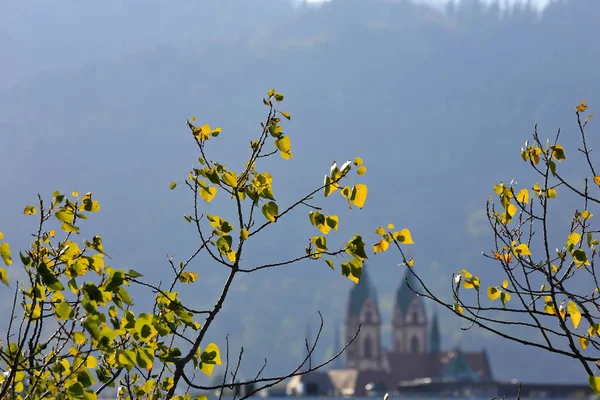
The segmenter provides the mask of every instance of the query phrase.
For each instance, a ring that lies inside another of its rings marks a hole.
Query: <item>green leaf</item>
[[[584,250],[580,249],[576,249],[578,250],[573,251],[572,255],[575,261],[580,264],[588,264],[589,262],[586,254]]]
[[[135,278],[142,277],[144,276],[140,273],[132,269],[130,269],[127,273],[128,276],[132,278]]]
[[[265,204],[264,204],[261,210],[263,214],[267,219],[268,220],[272,222],[276,222],[278,214],[278,206],[275,202],[271,201]]]
[[[597,395],[600,395],[600,377],[591,376],[591,374],[588,378],[589,384],[590,386],[594,391]]]
[[[76,382],[70,386],[67,390],[68,394],[74,397],[75,398],[83,398],[84,390],[83,386],[80,382]]]
[[[48,268],[45,263],[42,262],[38,268],[38,272],[41,278],[43,283],[52,291],[60,291],[64,290],[64,287],[60,281],[56,277]]]
[[[55,311],[58,317],[57,319],[60,320],[66,320],[70,318],[72,311],[72,310],[68,303],[63,301],[63,302],[58,303],[55,309]]]

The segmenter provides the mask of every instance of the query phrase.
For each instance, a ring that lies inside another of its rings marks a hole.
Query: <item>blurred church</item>
[[[293,378],[287,385],[289,395],[297,395],[362,396],[396,391],[398,387],[411,382],[491,382],[493,378],[486,350],[470,353],[457,347],[448,351],[441,348],[441,336],[436,313],[430,318],[427,314],[423,298],[415,294],[409,287],[417,288],[417,282],[412,273],[407,271],[396,292],[394,309],[392,317],[392,349],[386,349],[382,343],[382,320],[375,287],[370,279],[368,267],[364,265],[360,283],[352,288],[350,292],[344,328],[345,342],[351,341],[360,324],[361,328],[359,335],[344,353],[343,365],[334,363],[334,368],[327,371],[316,371],[310,374]],[[340,350],[339,335],[336,335],[336,353]]]

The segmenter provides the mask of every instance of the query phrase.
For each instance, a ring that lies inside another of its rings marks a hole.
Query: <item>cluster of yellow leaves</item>
[[[505,308],[507,302],[511,299],[510,294],[505,290],[508,289],[509,283],[507,280],[504,280],[501,285],[501,287],[496,286],[492,286],[488,287],[487,294],[489,299],[493,301],[499,298]]]
[[[341,186],[340,182],[348,173],[352,168],[353,164],[357,169],[357,175],[362,176],[366,171],[366,169],[361,158],[355,158],[353,162],[349,160],[339,167],[335,161],[330,168],[330,173],[324,177],[324,196],[327,197],[339,189],[343,197],[347,199],[349,209],[352,209],[352,205],[354,205],[361,209],[364,207],[368,193],[368,187],[363,184],[355,184],[351,186]]]
[[[393,224],[387,224],[387,230],[382,226],[377,228],[376,232],[381,238],[378,242],[372,245],[374,253],[385,252],[389,248],[389,244],[393,241],[402,244],[414,244],[411,232],[405,228],[399,231],[391,232],[395,228]],[[414,261],[412,262],[409,261],[410,266],[414,265]]]
[[[458,276],[461,278],[459,278],[462,283],[464,288],[467,289],[474,289],[478,291],[480,286],[480,281],[478,277],[474,276],[468,271],[466,269],[462,269],[464,270],[459,271]]]

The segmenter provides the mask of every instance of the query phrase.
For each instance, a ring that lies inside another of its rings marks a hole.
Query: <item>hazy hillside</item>
[[[223,140],[208,147],[212,157],[233,166],[248,154],[247,144],[266,114],[260,99],[268,88],[275,87],[287,96],[283,107],[293,115],[286,128],[294,147],[294,160],[267,164],[274,169],[277,200],[289,201],[321,182],[332,161],[361,156],[369,169],[364,179],[370,188],[367,208],[348,214],[342,202],[327,205],[340,211],[342,237],[358,230],[369,237],[377,226],[391,221],[414,231],[416,264],[433,287],[446,293],[451,272],[467,267],[493,279],[499,276],[479,254],[492,246],[480,213],[495,182],[517,178],[525,183],[530,177],[517,152],[538,121],[542,136],[552,136],[558,128],[564,129],[564,144],[575,156],[573,106],[583,97],[592,109],[600,109],[600,49],[594,39],[600,37],[600,1],[582,0],[548,6],[542,15],[522,7],[505,14],[471,0],[444,13],[410,3],[373,0],[336,0],[321,7],[297,7],[280,0],[245,1],[223,0],[218,2],[182,2],[177,5],[157,2],[95,3],[83,6],[18,3],[0,5],[0,51],[7,56],[0,67],[0,166],[2,170],[0,227],[15,248],[24,247],[34,225],[20,214],[39,192],[48,196],[54,189],[92,191],[102,203],[101,217],[88,221],[88,234],[101,233],[116,266],[128,266],[154,277],[167,267],[166,253],[185,259],[198,241],[182,217],[192,203],[183,190],[170,193],[167,183],[184,178],[196,157],[184,121],[191,116],[223,128]],[[211,339],[230,333],[234,346],[245,345],[245,374],[267,356],[272,374],[301,357],[306,324],[320,309],[326,319],[328,336],[344,317],[347,293],[353,284],[320,262],[241,278]],[[571,381],[584,375],[563,360],[529,351],[474,330],[461,342],[465,348],[488,348],[497,377],[542,380],[557,361],[565,371],[559,379]],[[245,259],[249,264],[301,255],[311,231],[304,211],[263,235],[265,242],[250,247]],[[404,273],[391,253],[369,261],[385,313],[393,306],[393,294]],[[201,305],[211,301],[225,273],[207,260],[193,267],[203,281],[186,296]],[[443,311],[444,346],[455,345],[459,333],[457,320]],[[219,202],[211,211],[223,213],[228,205]]]

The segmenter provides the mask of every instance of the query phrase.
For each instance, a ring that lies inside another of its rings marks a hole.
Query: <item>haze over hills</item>
[[[343,201],[326,201],[326,208],[341,216],[340,241],[359,231],[370,241],[375,227],[390,222],[412,230],[416,244],[412,250],[421,274],[434,289],[447,294],[451,272],[467,267],[492,281],[502,276],[479,254],[493,245],[481,213],[494,184],[516,178],[524,183],[534,179],[519,157],[519,149],[537,122],[542,137],[553,136],[562,127],[567,157],[576,158],[573,106],[583,97],[593,110],[600,104],[600,51],[593,39],[600,37],[600,2],[585,0],[550,5],[541,13],[521,6],[505,12],[468,0],[442,11],[411,3],[373,0],[335,0],[317,7],[297,7],[288,1],[221,1],[169,4],[155,1],[112,3],[4,3],[0,8],[0,51],[7,56],[0,67],[0,121],[2,184],[1,228],[15,249],[25,247],[34,223],[21,215],[23,206],[32,202],[38,192],[48,197],[54,190],[92,192],[102,203],[101,216],[86,222],[84,236],[100,233],[115,266],[133,268],[151,277],[167,272],[166,253],[185,260],[198,240],[181,215],[190,211],[190,199],[184,190],[168,191],[169,181],[182,181],[197,156],[184,123],[190,116],[223,129],[222,139],[209,146],[210,157],[235,168],[248,153],[248,144],[267,112],[260,99],[271,86],[287,95],[282,108],[292,113],[292,121],[283,126],[292,139],[294,158],[288,162],[277,159],[266,162],[263,168],[273,170],[277,200],[286,203],[320,184],[332,161],[361,156],[369,170],[363,179],[370,189],[366,209],[347,212]],[[233,346],[245,345],[244,374],[250,374],[268,356],[270,373],[278,373],[302,356],[306,323],[321,309],[329,336],[343,319],[351,282],[319,262],[244,276],[237,284],[210,339],[220,340],[229,332]],[[462,336],[463,347],[487,347],[497,377],[544,381],[557,364],[563,372],[556,380],[575,381],[585,376],[574,363],[515,345],[473,329]],[[306,239],[313,233],[303,210],[263,235],[265,241],[246,248],[245,260],[249,265],[302,255]],[[394,293],[404,273],[393,253],[371,257],[369,264],[384,313],[391,310]],[[184,295],[200,306],[211,303],[226,273],[206,260],[194,266],[201,282]],[[456,345],[459,323],[449,312],[441,312],[444,346]],[[226,202],[214,204],[209,211],[226,216],[232,211]],[[571,215],[557,211],[564,230]],[[579,163],[572,162],[568,174],[576,176]],[[328,336],[320,349],[327,353]]]

